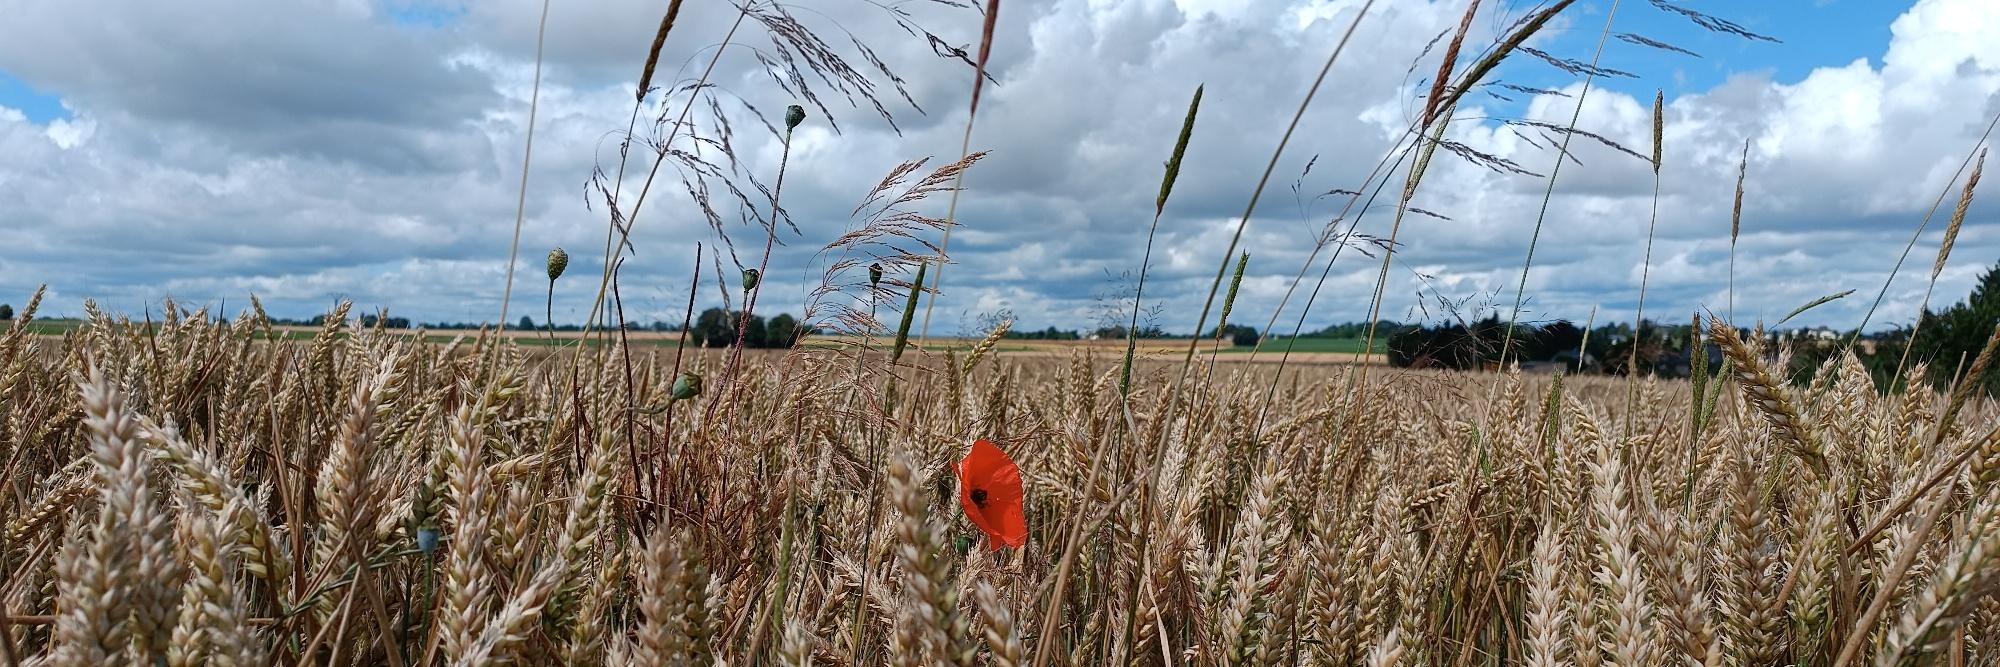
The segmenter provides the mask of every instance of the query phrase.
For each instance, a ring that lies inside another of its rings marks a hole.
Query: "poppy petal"
[[[993,543],[990,548],[997,551],[1003,542],[1006,546],[1017,547],[1024,546],[1027,538],[1027,528],[1022,504],[1017,500],[1012,502],[989,502],[989,508],[997,530],[990,534]]]
[[[996,533],[996,525],[988,518],[984,507],[973,499],[973,492],[979,489],[981,482],[975,478],[976,462],[975,457],[969,454],[959,465],[960,496],[961,504],[969,520],[984,533],[990,536]]]
[[[999,550],[1003,545],[1018,547],[1025,545],[1027,533],[1023,504],[1024,499],[1019,468],[996,444],[979,438],[959,464],[961,503],[969,520],[988,537],[990,549]],[[984,502],[974,502],[974,491],[984,491]]]

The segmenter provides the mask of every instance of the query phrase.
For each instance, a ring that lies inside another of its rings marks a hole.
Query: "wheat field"
[[[606,205],[604,250],[582,333],[539,345],[485,330],[451,340],[363,325],[343,301],[305,341],[286,335],[257,302],[240,314],[162,304],[160,320],[112,315],[85,301],[86,320],[57,336],[36,333],[39,292],[0,336],[0,653],[7,665],[938,665],[1801,666],[2000,665],[2000,405],[1978,388],[2000,343],[1999,328],[1963,369],[1909,365],[1883,384],[1850,352],[1794,374],[1792,352],[1758,323],[1695,319],[1693,380],[1392,369],[1349,355],[1278,365],[1204,351],[1135,350],[1152,247],[1203,99],[1198,83],[1162,181],[1123,332],[1104,345],[1006,350],[1007,320],[973,346],[924,344],[945,268],[963,177],[985,155],[970,146],[1000,2],[987,0],[976,57],[911,23],[897,24],[972,71],[964,144],[955,161],[914,159],[895,165],[815,256],[825,277],[805,290],[803,342],[777,351],[745,351],[762,283],[781,238],[805,236],[780,203],[794,132],[832,91],[873,103],[904,82],[856,38],[862,57],[843,58],[780,3],[741,3],[723,44],[746,22],[771,37],[783,63],[764,61],[777,86],[802,98],[786,109],[772,188],[743,176],[727,134],[690,110],[715,103],[715,47],[699,79],[669,81],[659,55],[683,3],[671,0],[645,60],[616,162],[591,174],[586,195]],[[1559,0],[1522,12],[1488,49],[1464,43],[1480,2],[1465,9],[1410,126],[1357,191],[1399,185],[1386,237],[1329,224],[1285,293],[1305,285],[1316,257],[1351,246],[1380,265],[1359,350],[1373,350],[1402,223],[1436,150],[1494,168],[1520,166],[1444,139],[1462,98],[1574,2]],[[706,281],[716,281],[734,346],[632,345],[618,279],[648,195],[703,219],[714,237],[696,248],[681,341]],[[962,502],[959,462],[977,440],[992,440],[1020,467],[1027,531],[1022,547],[992,548]],[[1286,130],[1243,212],[1192,330],[1221,343],[1249,259],[1237,246],[1292,132]],[[1509,357],[1543,220],[1537,217],[1495,367]],[[1929,278],[1936,287],[1984,159],[1967,178]],[[567,250],[548,254],[541,313],[550,329]],[[1650,163],[1657,203],[1664,147],[1663,91],[1655,95]],[[1729,311],[1749,145],[1745,146],[1730,234]],[[1641,335],[1654,232],[1649,222],[1633,337]],[[1348,41],[1342,36],[1292,118],[1294,129]],[[662,164],[674,167],[689,200],[652,190]],[[517,270],[509,263],[497,321],[510,322]],[[1598,75],[1598,65],[1541,55],[1572,74]],[[1744,28],[1684,8],[1672,10],[1753,38]],[[1576,135],[1615,145],[1570,121],[1556,154]],[[520,196],[510,261],[518,259],[526,194]],[[1704,343],[1726,356],[1711,376]],[[541,78],[539,42],[528,141]]]
[[[1729,355],[1728,375],[1701,382],[1317,368],[1276,377],[1265,367],[1197,364],[1178,394],[1175,364],[1141,365],[1129,401],[1120,400],[1116,359],[910,353],[898,361],[808,348],[742,360],[738,382],[724,382],[725,351],[533,355],[493,337],[443,344],[349,324],[343,308],[311,342],[262,342],[269,328],[254,311],[223,322],[204,312],[174,314],[150,327],[93,310],[87,325],[59,339],[30,335],[21,321],[0,342],[6,658],[14,664],[1201,665],[1653,665],[2000,664],[2000,608],[1991,596],[2000,564],[2000,417],[1991,400],[1919,390],[1884,397],[1854,361],[1829,364],[1801,386],[1772,379],[1786,353],[1720,324],[1709,332]],[[987,550],[957,504],[953,464],[975,437],[998,441],[1024,470],[1030,538],[1022,549]],[[710,378],[699,396],[671,402],[675,364]]]

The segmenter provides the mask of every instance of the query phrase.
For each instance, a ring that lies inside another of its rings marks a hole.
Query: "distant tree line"
[[[788,347],[798,338],[800,325],[795,317],[787,313],[781,313],[768,319],[759,315],[751,316],[745,335],[746,347]],[[719,308],[711,308],[700,313],[690,331],[690,342],[718,346],[734,345],[737,321],[741,311],[726,312]],[[361,326],[372,328],[379,324],[392,329],[409,329],[414,327],[410,318],[365,314],[359,317]],[[584,330],[579,324],[560,324],[546,328],[537,324],[532,316],[522,316],[512,327],[517,330],[551,330],[559,332],[575,332]],[[681,330],[680,325],[660,320],[648,322],[626,322],[623,328],[628,331],[677,332]],[[310,318],[296,319],[275,317],[270,320],[275,326],[324,326],[326,315],[316,315]],[[414,325],[434,329],[477,329],[491,324],[483,322],[461,322],[439,321]],[[0,310],[10,315],[10,311]]]
[[[1542,323],[1515,323],[1510,341],[1506,322],[1494,314],[1474,322],[1399,326],[1387,337],[1388,359],[1392,366],[1465,370],[1496,367],[1503,360],[1525,366],[1560,365],[1568,372],[1657,375],[1667,377],[1688,377],[1693,370],[1695,333],[1692,322],[1666,324],[1648,319],[1635,331],[1630,323],[1612,323],[1597,326],[1588,331],[1565,319]],[[1766,332],[1770,342],[1783,341],[1793,346],[1796,363],[1814,360],[1804,351],[1824,347],[1829,355],[1847,337],[1827,328]],[[1703,336],[1705,356],[1711,371],[1720,368],[1722,353]],[[1897,335],[1892,331],[1861,337],[1871,342],[1866,351],[1878,350]],[[1738,329],[1746,339],[1754,332]],[[1510,347],[1503,356],[1503,344]]]
[[[1009,329],[1002,337],[1003,339],[1014,340],[1078,340],[1082,338],[1081,334],[1072,330],[1063,330],[1053,326],[1040,330],[1019,330]]]
[[[789,348],[796,344],[803,331],[798,321],[787,313],[779,313],[768,320],[758,315],[751,315],[743,328],[742,334],[745,347],[756,348]],[[700,312],[689,332],[690,344],[709,347],[732,347],[737,339],[741,311],[726,311],[720,308],[711,308]]]
[[[1395,367],[1471,370],[1501,363],[1503,345],[1511,347],[1504,356],[1510,361],[1568,364],[1574,371],[1579,365],[1587,370],[1623,373],[1634,343],[1630,324],[1606,324],[1591,330],[1587,343],[1584,329],[1564,319],[1542,324],[1515,323],[1510,339],[1507,323],[1495,314],[1469,323],[1457,321],[1438,325],[1396,325],[1387,329],[1378,328],[1378,336],[1385,330],[1388,361]],[[1688,326],[1662,328],[1648,320],[1643,328],[1647,335],[1639,341],[1641,366],[1648,371],[1662,362],[1667,343],[1676,336],[1685,336]],[[1609,360],[1615,356],[1619,360],[1614,364]]]
[[[1041,329],[1010,329],[1001,337],[1006,340],[1040,340],[1061,341],[1091,338],[1102,340],[1120,340],[1126,337],[1127,325],[1109,324],[1085,330],[1067,329],[1051,326]],[[1300,338],[1359,339],[1367,335],[1368,323],[1342,323],[1328,326],[1322,329],[1302,332]],[[1253,346],[1264,336],[1253,327],[1235,323],[1222,326],[1222,335],[1237,346]],[[1169,333],[1157,325],[1142,323],[1137,330],[1137,339],[1189,339],[1190,335]],[[1378,326],[1378,336],[1385,336],[1400,325],[1394,321],[1382,320]],[[1211,328],[1200,337],[1206,340],[1217,338],[1217,329]]]
[[[1647,319],[1636,334],[1630,322],[1599,325],[1587,332],[1566,319],[1545,323],[1516,323],[1509,343],[1506,322],[1493,315],[1474,322],[1400,326],[1387,340],[1389,362],[1392,366],[1465,370],[1496,367],[1502,360],[1503,341],[1512,348],[1504,355],[1506,362],[1525,366],[1560,365],[1568,372],[1656,375],[1666,377],[1689,377],[1696,358],[1692,344],[1696,338],[1692,322],[1665,324]],[[1782,342],[1793,350],[1793,369],[1810,371],[1844,344],[1852,332],[1843,334],[1827,328],[1799,329],[1765,332],[1771,352]],[[1872,367],[1888,348],[1899,352],[1898,332],[1893,330],[1859,337],[1868,344],[1857,346],[1856,354]],[[1703,354],[1711,371],[1720,368],[1723,354],[1703,334]],[[1738,328],[1744,338],[1754,335],[1751,330]]]
[[[1106,340],[1125,339],[1127,329],[1125,325],[1112,324],[1100,326],[1087,331],[1067,330],[1051,326],[1041,330],[1011,330],[1002,338],[1028,340],[1077,340],[1087,338]],[[1300,338],[1358,339],[1366,336],[1369,326],[1364,322],[1334,324],[1321,329],[1301,332]],[[1221,335],[1237,346],[1254,346],[1265,336],[1253,327],[1237,323],[1222,326]],[[1156,325],[1143,323],[1138,327],[1136,337],[1142,339],[1189,339],[1190,335],[1169,333]],[[1396,322],[1384,320],[1378,326],[1378,336],[1385,336],[1399,326]],[[1218,333],[1215,328],[1210,328],[1199,337],[1205,340],[1214,339]]]
[[[1101,326],[1091,330],[1089,337],[1102,340],[1126,338],[1128,329],[1127,325],[1111,325],[1107,326]],[[1176,337],[1169,334],[1155,324],[1142,323],[1135,330],[1137,339],[1172,338]]]
[[[744,335],[747,347],[777,347],[798,338],[798,320],[785,312],[768,319],[754,314]],[[1002,337],[1007,340],[1069,341],[1086,339],[1115,340],[1126,338],[1125,325],[1106,325],[1086,330],[1068,329],[1052,326],[1041,329],[1010,329]],[[717,345],[733,345],[738,312],[709,307],[698,315],[690,330],[690,340],[698,344],[726,338],[728,342]],[[379,323],[391,329],[407,329],[419,326],[434,329],[476,329],[491,323],[442,321],[414,324],[409,318],[363,314],[359,318],[363,327],[375,327]],[[1368,331],[1367,323],[1342,323],[1299,334],[1304,338],[1362,338]],[[1255,345],[1263,337],[1254,327],[1234,323],[1223,326],[1222,335],[1237,346]],[[532,316],[523,315],[512,325],[515,330],[553,330],[559,332],[580,332],[584,328],[577,324],[539,325]],[[1169,333],[1155,324],[1141,323],[1136,337],[1143,339],[1189,339],[1190,335]],[[631,331],[680,332],[679,324],[655,320],[648,323],[627,322],[624,329]],[[273,317],[271,323],[282,326],[320,327],[324,325],[325,314],[300,319]],[[1384,319],[1378,327],[1380,336],[1400,325]],[[1212,327],[1200,337],[1213,340],[1218,334]],[[0,305],[0,313],[11,314],[4,305]]]
[[[1983,274],[1966,300],[1936,312],[1925,309],[1915,326],[1902,326],[1867,334],[1816,327],[1765,332],[1765,348],[1774,360],[1781,346],[1791,353],[1784,374],[1792,383],[1805,383],[1854,340],[1853,354],[1882,390],[1897,389],[1899,366],[1927,365],[1924,380],[1941,389],[1952,384],[2000,325],[2000,263]],[[1586,332],[1567,320],[1546,323],[1516,323],[1505,359],[1524,365],[1561,365],[1568,370],[1623,375],[1635,373],[1684,378],[1693,371],[1695,334],[1692,321],[1672,324],[1644,321],[1636,335],[1630,323],[1605,324]],[[1466,369],[1492,368],[1501,362],[1507,324],[1494,315],[1472,322],[1395,326],[1387,339],[1388,360],[1394,367]],[[1712,371],[1721,364],[1721,353],[1703,334],[1704,354]],[[2000,372],[1988,372],[1980,381],[1988,393],[2000,393]],[[1754,332],[1739,328],[1746,339]]]
[[[1388,360],[1395,367],[1469,370],[1495,367],[1501,362],[1564,367],[1567,371],[1625,375],[1633,372],[1668,377],[1688,377],[1697,356],[1705,357],[1712,371],[1721,365],[1721,351],[1706,343],[1702,355],[1694,355],[1692,321],[1666,324],[1646,319],[1636,331],[1629,322],[1595,326],[1588,332],[1567,320],[1539,323],[1516,323],[1510,340],[1507,324],[1495,314],[1469,323],[1461,320],[1438,324],[1409,324],[1386,320],[1374,323],[1375,335],[1385,341]],[[1853,352],[1881,388],[1891,388],[1901,364],[1927,364],[1926,380],[1938,387],[1949,386],[2000,325],[2000,263],[1984,272],[1967,299],[1939,311],[1923,310],[1918,324],[1862,335],[1819,327],[1767,332],[1766,349],[1774,353],[1782,344],[1791,354],[1786,374],[1792,382],[1804,382],[1855,339]],[[752,315],[742,333],[746,347],[777,348],[795,345],[802,333],[798,320],[782,312],[768,319]],[[734,345],[741,311],[702,310],[688,334],[693,344],[717,347]],[[1124,339],[1127,327],[1109,323],[1085,332],[1051,326],[1039,330],[1010,329],[1002,338],[1014,340]],[[1368,336],[1371,323],[1351,321],[1300,334],[1304,338],[1359,339]],[[1224,335],[1236,346],[1256,345],[1263,337],[1255,328],[1239,323],[1204,332],[1205,340]],[[411,328],[408,318],[361,315],[363,327]],[[680,327],[657,319],[647,324],[626,323],[627,330],[678,331]],[[1168,333],[1154,324],[1141,324],[1139,338],[1189,338]],[[279,325],[322,326],[324,314],[301,320],[272,318]],[[1988,392],[2000,392],[2000,372],[1990,372],[1981,380]],[[424,325],[433,328],[477,328],[485,324],[442,322]],[[532,317],[522,316],[518,329],[537,329]],[[0,321],[14,316],[12,306],[0,304]],[[553,326],[555,331],[578,331],[578,324]],[[1746,338],[1753,332],[1739,329]]]
[[[1244,325],[1231,323],[1223,326],[1218,330],[1212,329],[1202,337],[1206,339],[1213,339],[1226,337],[1230,340],[1232,345],[1245,347],[1257,345],[1261,337],[1255,328]]]
[[[492,325],[487,322],[454,322],[450,321],[414,322],[410,318],[395,316],[383,317],[372,314],[364,314],[358,317],[361,326],[368,328],[376,327],[378,323],[389,329],[409,329],[419,327],[442,330],[459,329],[476,329]],[[560,332],[574,332],[581,331],[585,328],[578,324],[559,324],[547,329],[537,324],[532,316],[523,316],[511,327],[518,330],[552,330]],[[630,331],[675,332],[680,330],[679,325],[660,320],[648,322],[626,322],[623,329]],[[321,327],[325,322],[326,315],[316,315],[309,318],[295,318],[273,317],[269,319],[273,325],[284,326]]]
[[[660,320],[655,320],[649,323],[631,321],[624,323],[623,328],[628,331],[674,332],[682,330],[679,325]],[[523,316],[517,323],[515,328],[525,330],[531,329],[542,330],[551,330],[559,332],[573,332],[582,331],[584,327],[576,324],[559,324],[547,329],[537,326],[531,316]],[[476,328],[480,325],[460,324],[447,324],[433,325],[439,328]]]
[[[1316,331],[1302,334],[1307,337],[1357,339],[1365,339],[1369,334],[1370,324],[1366,322],[1351,322],[1331,325]],[[1385,336],[1401,327],[1401,323],[1391,320],[1380,320],[1375,323],[1375,334],[1378,338]]]

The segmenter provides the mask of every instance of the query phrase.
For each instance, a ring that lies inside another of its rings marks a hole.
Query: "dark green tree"
[[[711,308],[700,312],[690,331],[690,339],[693,344],[716,348],[733,346],[738,338],[738,326],[743,325],[742,338],[746,348],[757,348],[781,346],[790,347],[790,338],[796,336],[798,328],[796,320],[787,314],[781,314],[777,317],[785,321],[784,327],[789,329],[792,333],[774,336],[769,325],[763,317],[753,315],[744,323],[741,311],[725,311],[720,308]]]
[[[1482,359],[1486,356],[1486,347],[1476,331],[1458,323],[1434,327],[1406,326],[1387,335],[1386,346],[1390,364],[1397,367],[1434,368],[1469,370],[1480,368]]]
[[[1535,361],[1550,360],[1563,353],[1578,350],[1583,342],[1583,330],[1567,320],[1559,320],[1540,328],[1539,334],[1530,336],[1521,353],[1523,359]]]
[[[1126,337],[1127,327],[1123,325],[1111,325],[1099,327],[1091,333],[1101,339],[1122,339]],[[1137,338],[1144,339],[1166,337],[1166,332],[1157,325],[1142,322],[1137,329]]]
[[[1239,347],[1246,347],[1255,346],[1260,338],[1256,328],[1234,323],[1223,326],[1220,333],[1229,338],[1232,345]],[[1217,332],[1211,329],[1203,338],[1212,340],[1217,337]]]
[[[767,325],[765,333],[769,347],[786,348],[791,347],[795,344],[799,333],[797,320],[787,313],[781,313],[771,318]]]
[[[732,314],[720,308],[710,308],[699,313],[691,333],[691,342],[697,346],[718,347],[732,345],[735,337],[735,319]]]
[[[1251,327],[1238,325],[1230,325],[1238,328],[1230,334],[1232,345],[1239,347],[1252,347],[1258,344],[1261,337],[1255,329]]]
[[[754,348],[770,347],[772,342],[768,335],[766,320],[761,316],[751,315],[744,325],[743,339],[745,347]],[[732,314],[732,320],[741,320],[741,313]],[[733,335],[724,345],[735,343]]]
[[[536,328],[531,317],[524,315],[520,319],[516,327],[521,330],[532,330]]]
[[[1646,320],[1636,336],[1629,334],[1632,330],[1629,324],[1621,324],[1625,333],[1609,341],[1603,355],[1599,359],[1605,373],[1617,375],[1626,375],[1636,373],[1642,375],[1655,373],[1659,363],[1670,349],[1665,340],[1666,332],[1650,320]],[[1637,368],[1629,368],[1633,361],[1635,344],[1637,348],[1636,356]],[[1597,342],[1594,335],[1592,343]]]
[[[14,316],[14,312],[12,306],[8,304],[0,304],[0,320],[11,320]]]
[[[1971,363],[2000,322],[2000,264],[1996,264],[1983,274],[1966,300],[1936,313],[1926,312],[1921,315],[1917,336],[1910,351],[1911,363],[1927,361],[1931,368],[1930,376],[1940,384],[1951,383],[1953,371]],[[1987,392],[2000,391],[2000,373],[1989,371],[1982,381]]]
[[[1058,329],[1054,325],[1038,331],[1028,330],[1017,330],[1011,329],[1002,337],[1008,339],[1045,340],[1075,340],[1081,338],[1077,332]]]

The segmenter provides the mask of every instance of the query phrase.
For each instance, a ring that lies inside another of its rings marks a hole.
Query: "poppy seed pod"
[[[785,119],[785,123],[788,131],[792,130],[802,123],[805,118],[805,110],[799,105],[790,105],[787,109]]]
[[[759,271],[755,269],[744,269],[742,275],[742,283],[743,289],[747,291],[756,289],[760,283],[761,275]]]
[[[415,540],[419,550],[423,553],[430,554],[438,548],[440,540],[439,530],[435,527],[425,526],[417,529],[415,536]]]
[[[868,271],[869,279],[871,286],[877,285],[881,282],[883,275],[883,266],[878,262],[870,265]]]
[[[546,262],[547,273],[549,280],[553,281],[560,277],[566,269],[569,259],[565,250],[559,246],[549,252]]]
[[[690,371],[684,371],[677,378],[672,387],[672,400],[687,400],[700,395],[702,388],[702,379],[700,375]]]

